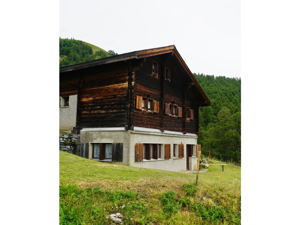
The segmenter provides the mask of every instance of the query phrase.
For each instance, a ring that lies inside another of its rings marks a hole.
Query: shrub
[[[184,184],[182,187],[186,195],[190,196],[194,196],[197,190],[197,187],[195,185],[191,184]]]

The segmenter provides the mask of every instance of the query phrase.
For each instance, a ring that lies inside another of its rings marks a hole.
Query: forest
[[[202,152],[206,157],[210,152],[211,156],[225,161],[229,161],[233,160],[235,162],[240,163],[241,159],[241,78],[230,78],[222,76],[218,76],[199,74],[194,73],[194,76],[209,98],[211,102],[211,106],[207,107],[200,107],[199,112],[200,129],[199,132],[198,143],[202,145]]]
[[[59,43],[60,67],[63,66],[71,65],[84,62],[116,55],[118,54],[113,51],[114,50],[110,50],[107,52],[95,46],[91,45],[79,40],[72,39],[67,39],[59,38]]]

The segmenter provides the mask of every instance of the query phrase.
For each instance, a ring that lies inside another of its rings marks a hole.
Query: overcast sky
[[[193,73],[201,73],[218,76],[235,77],[241,77],[241,5],[239,0],[215,0],[205,1],[201,0],[189,1],[140,1],[134,0],[128,1],[106,1],[60,0],[60,22],[59,35],[63,38],[72,38],[88,42],[106,50],[113,50],[119,54],[139,50],[164,46],[175,44],[177,49]]]

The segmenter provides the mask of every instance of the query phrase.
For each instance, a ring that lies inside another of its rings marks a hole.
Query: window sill
[[[143,112],[152,113],[153,115],[154,111],[142,109]]]
[[[168,115],[171,117],[178,118],[178,116],[170,114]]]
[[[174,160],[183,159],[185,157],[173,157]]]
[[[153,159],[149,160],[147,159],[143,159],[142,163],[143,162],[153,162],[157,161],[155,162],[159,161],[163,161],[166,159],[157,158],[159,159]]]
[[[69,106],[60,106],[60,108],[69,108]]]

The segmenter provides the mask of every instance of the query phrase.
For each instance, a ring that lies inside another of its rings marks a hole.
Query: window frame
[[[155,76],[154,77],[158,78],[158,62],[154,61],[152,62],[151,75],[151,76]]]
[[[92,143],[92,159],[99,159],[100,161],[101,150],[102,152],[101,147],[101,145],[104,146],[104,159],[102,160],[112,159],[112,145],[113,143]],[[111,158],[106,158],[106,146],[109,144],[111,145]],[[97,157],[95,157],[95,145],[98,144],[99,146],[99,156]]]
[[[159,143],[142,143],[143,145],[143,161],[161,160],[163,160],[162,158],[163,144]],[[154,153],[156,150],[156,154],[157,158],[154,158],[155,153]],[[155,150],[154,145],[157,145],[157,147]],[[149,157],[150,155],[150,159]]]
[[[169,81],[170,83],[171,81],[171,69],[169,67],[165,66],[165,72],[164,70],[165,74],[165,80]]]
[[[69,107],[70,105],[70,96],[61,96],[60,99],[61,100],[60,103],[60,107]]]

